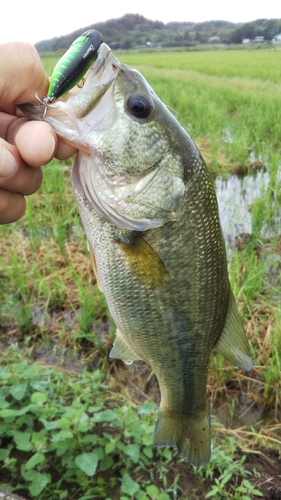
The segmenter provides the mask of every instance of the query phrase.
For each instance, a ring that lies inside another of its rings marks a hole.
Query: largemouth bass
[[[79,149],[72,170],[72,181],[75,198],[88,239],[94,269],[100,289],[104,292],[110,312],[117,326],[116,336],[110,356],[131,364],[134,360],[143,360],[150,365],[160,383],[161,399],[154,437],[154,444],[161,447],[175,445],[191,464],[198,466],[209,462],[211,438],[209,408],[206,389],[210,353],[214,348],[230,362],[244,370],[252,369],[251,354],[228,278],[225,247],[220,224],[216,194],[206,166],[194,142],[157,96],[141,74],[116,59],[106,44],[101,44],[97,59],[80,93],[64,102],[59,101],[48,106],[45,114],[43,105],[27,104],[20,107],[32,118],[46,120],[60,136]]]

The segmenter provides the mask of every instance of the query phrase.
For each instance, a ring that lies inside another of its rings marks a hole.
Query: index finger
[[[39,55],[34,46],[24,42],[13,42],[0,45],[1,64],[0,83],[0,109],[10,113],[15,111],[15,104],[34,101],[36,91],[40,97],[46,95],[49,84],[49,79],[44,69]]]

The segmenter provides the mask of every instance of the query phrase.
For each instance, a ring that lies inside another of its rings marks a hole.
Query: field
[[[222,224],[227,246],[231,284],[241,312],[254,355],[254,368],[247,374],[229,365],[218,355],[211,358],[208,385],[212,417],[213,450],[211,462],[205,467],[195,468],[187,464],[171,449],[154,450],[151,443],[159,399],[158,382],[142,361],[129,366],[108,357],[115,331],[102,294],[98,291],[90,265],[86,241],[73,198],[69,176],[71,160],[62,163],[55,160],[44,168],[45,176],[39,192],[29,198],[25,216],[16,223],[0,227],[0,341],[2,353],[0,363],[0,488],[20,494],[27,500],[91,500],[95,498],[111,500],[201,500],[207,498],[236,500],[281,499],[281,309],[280,305],[281,195],[280,157],[281,147],[281,51],[275,48],[264,50],[220,50],[196,52],[115,53],[118,58],[139,69],[197,144],[211,171],[216,185]],[[50,75],[55,62],[54,58],[43,57],[43,62]]]

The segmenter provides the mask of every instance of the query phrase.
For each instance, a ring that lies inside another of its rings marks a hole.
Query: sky
[[[278,0],[255,1],[237,0],[230,2],[223,0],[197,0],[190,2],[182,0],[163,1],[151,0],[95,0],[67,0],[48,0],[44,2],[37,0],[7,0],[0,20],[0,43],[5,43],[13,41],[24,41],[34,44],[39,41],[63,35],[97,22],[101,22],[114,18],[118,18],[128,13],[137,13],[151,20],[159,20],[165,23],[173,21],[183,21],[201,22],[211,20],[223,20],[235,22],[246,22],[262,18],[281,18],[280,4]]]

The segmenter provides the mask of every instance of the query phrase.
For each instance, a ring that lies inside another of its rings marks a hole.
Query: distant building
[[[252,43],[264,43],[265,39],[264,41],[264,36],[257,36],[253,39],[255,40],[252,40]]]
[[[272,40],[272,43],[281,43],[281,33],[280,33],[276,35],[275,35]]]
[[[220,37],[218,36],[212,36],[214,37],[210,37],[208,40],[209,43],[219,43],[220,41]]]
[[[242,39],[242,44],[263,43],[265,42],[264,36],[257,36],[253,39],[247,38]]]

